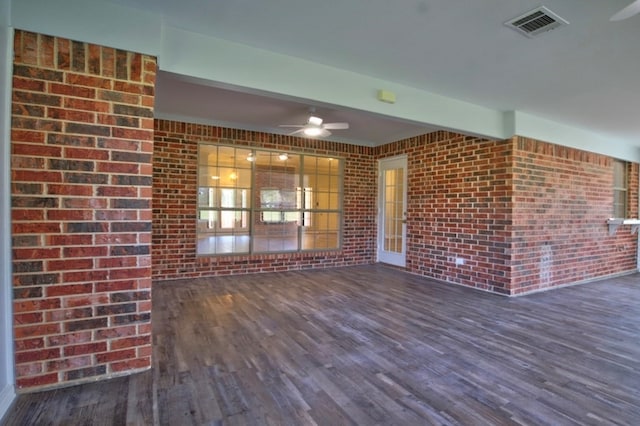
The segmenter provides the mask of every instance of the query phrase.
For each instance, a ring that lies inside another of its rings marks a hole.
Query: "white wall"
[[[5,414],[15,397],[13,357],[12,318],[10,232],[10,104],[13,42],[13,30],[10,26],[10,0],[1,0],[0,5],[0,418]]]

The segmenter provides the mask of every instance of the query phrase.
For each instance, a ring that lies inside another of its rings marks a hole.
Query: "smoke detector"
[[[506,22],[505,25],[530,38],[537,36],[543,33],[569,24],[569,22],[548,9],[544,5]]]

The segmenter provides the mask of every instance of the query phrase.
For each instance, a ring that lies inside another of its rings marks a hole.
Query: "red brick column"
[[[12,218],[15,352],[17,387],[22,388],[52,386],[130,372],[151,367],[151,258],[150,254],[153,133],[153,109],[156,62],[153,57],[65,39],[17,31],[15,37],[12,132]]]

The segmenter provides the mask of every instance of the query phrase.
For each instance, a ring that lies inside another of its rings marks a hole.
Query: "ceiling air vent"
[[[542,6],[506,22],[505,25],[512,28],[528,37],[532,38],[550,30],[569,24],[570,23],[545,7]]]

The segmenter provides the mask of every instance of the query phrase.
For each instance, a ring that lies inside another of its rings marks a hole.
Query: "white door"
[[[406,263],[406,208],[407,164],[406,156],[387,158],[379,161],[379,192],[378,237],[378,261],[404,267]]]

